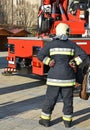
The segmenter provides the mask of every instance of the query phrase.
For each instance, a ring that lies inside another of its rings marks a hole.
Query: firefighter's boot
[[[67,118],[67,116],[63,116],[63,121],[66,128],[70,128],[71,126],[72,121],[72,117],[68,116]]]
[[[64,122],[64,124],[66,128],[70,128],[71,126],[72,121],[67,121],[63,120]]]
[[[49,127],[50,125],[50,120],[42,119],[42,117],[39,121],[39,124],[45,126],[45,127]]]

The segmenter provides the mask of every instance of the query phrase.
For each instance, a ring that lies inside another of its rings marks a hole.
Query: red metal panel
[[[16,66],[15,61],[16,63],[16,57],[31,58],[32,60],[32,73],[40,75],[44,75],[44,67],[43,63],[38,60],[37,56],[33,54],[33,47],[38,47],[43,48],[44,44],[44,40],[40,39],[36,38],[38,39],[31,38],[33,39],[25,38],[27,39],[23,38],[25,39],[21,38],[15,38],[17,39],[13,38],[9,38],[8,41],[9,44],[14,44],[15,46],[15,51],[14,53],[10,53],[10,48],[8,48],[8,57],[10,57],[9,64],[8,62],[8,67],[15,68]],[[71,38],[71,40],[77,43],[82,48],[86,51],[86,53],[90,55],[90,38]],[[12,57],[14,61],[14,64],[12,64],[12,59],[11,61]]]
[[[42,62],[38,60],[38,58],[37,57],[33,57],[32,60],[32,66],[33,64],[32,68],[32,72],[33,74],[44,75],[44,66]],[[34,62],[40,64],[40,66],[36,67],[35,65],[34,67]]]
[[[89,56],[90,54],[90,39],[86,38],[88,39],[84,38],[86,39],[81,40],[83,39],[79,40],[81,39],[77,40],[79,39],[73,40],[74,41],[84,50],[85,50],[85,51]]]
[[[70,34],[75,34],[73,35],[77,34],[75,35],[80,34],[84,34],[85,33],[84,24],[85,24],[84,20],[82,21],[78,20],[76,21],[60,21],[62,22],[58,21],[55,21],[53,25],[53,28],[51,28],[50,33],[52,34],[56,34],[55,29],[56,31],[56,27],[59,23],[63,23],[61,22],[68,24],[70,26],[71,30],[70,29]]]
[[[44,76],[44,66],[42,62],[38,60],[39,59],[35,56],[33,56],[32,59],[32,73],[37,74],[42,76],[43,74]],[[44,41],[42,39],[41,41],[35,42],[34,42],[33,46],[37,46],[43,48],[44,44]],[[40,64],[40,67],[37,67],[33,65],[34,62]]]
[[[9,55],[11,55],[15,56],[14,55],[18,57],[32,57],[33,54],[32,53],[33,46],[41,46],[42,48],[43,44],[43,41],[41,40],[36,39],[38,40],[34,40],[34,37],[32,41],[32,39],[25,38],[27,39],[23,38],[25,39],[20,38],[22,39],[18,38],[14,39],[16,38],[11,39],[13,38],[9,38],[8,41],[9,44],[14,44],[15,46],[15,52],[16,53],[12,54],[9,52]]]
[[[44,74],[43,70],[44,72],[43,63],[41,63],[35,55],[33,58],[33,47],[38,47],[43,48],[44,44],[44,41],[41,39],[36,38],[38,39],[36,39],[32,38],[34,39],[24,38],[15,38],[17,39],[13,38],[8,38],[8,43],[10,44],[8,45],[13,44],[15,45],[14,49],[15,47],[15,52],[13,53],[10,52],[10,48],[8,48],[8,56],[10,59],[13,58],[14,60],[13,62],[10,60],[8,60],[8,67],[15,68],[16,68],[16,63],[15,59],[16,57],[25,58],[31,58],[32,60],[32,64],[35,62],[40,63],[41,67],[32,66],[32,73],[40,75],[43,75]]]

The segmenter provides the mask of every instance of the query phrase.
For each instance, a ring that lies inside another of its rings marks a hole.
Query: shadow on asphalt
[[[40,86],[45,85],[45,80],[41,81],[37,81],[23,84],[11,86],[9,87],[0,88],[0,95],[6,94],[18,91],[23,90],[24,90],[36,87]],[[29,89],[29,91],[30,91],[30,90]]]
[[[77,119],[72,122],[72,126],[75,125],[79,124],[80,123],[86,121],[84,120],[89,120],[90,118],[90,107],[88,108],[87,108],[74,112],[73,116],[76,117],[74,116],[78,116],[82,115],[83,116]],[[60,123],[62,121],[62,117],[58,117],[60,118],[57,118],[53,120],[52,119],[51,125],[54,125]],[[84,114],[85,114],[85,115],[84,116]]]
[[[7,66],[7,62],[6,57],[0,57],[0,69],[1,69]]]
[[[62,121],[62,117],[58,117],[60,118],[57,118],[51,121],[51,125],[50,123],[51,126],[59,123]]]
[[[90,107],[89,107],[85,109],[84,109],[74,112],[74,116],[78,116],[82,115],[82,117],[80,117],[77,119],[73,121],[72,125],[75,125],[80,123],[86,120],[90,120]]]
[[[1,115],[0,113],[0,119],[7,118],[7,117],[17,115],[26,111],[30,110],[34,110],[41,109],[43,101],[44,101],[45,95],[41,95],[43,96],[40,96],[29,99],[18,102],[15,102],[15,103],[12,101],[4,104],[0,104],[1,105],[0,110]],[[74,116],[78,116],[81,115],[83,116],[77,119],[72,122],[72,126],[80,123],[86,120],[90,119],[90,107],[88,108],[87,108],[74,112]],[[62,118],[60,117],[58,118],[57,118],[51,121],[51,125],[53,125],[57,124],[62,121]],[[32,87],[35,87],[33,83]]]
[[[18,102],[12,102],[8,104],[6,104],[0,107],[0,119],[7,118],[7,117],[17,115],[26,111],[31,110],[36,110],[41,108],[44,98],[44,95],[40,96],[32,98]],[[2,105],[1,103],[0,105]]]
[[[18,115],[20,113],[22,113],[29,110],[36,109],[34,110],[40,109],[44,99],[44,95],[40,96],[39,96],[25,100],[17,102],[12,101],[0,104],[0,119],[1,119],[5,118],[9,116]],[[20,91],[23,90],[27,90],[27,88],[29,92],[31,88],[34,88],[39,86],[43,87],[41,86],[45,85],[45,80],[40,80],[38,81],[32,82],[18,85],[10,86],[11,87],[0,88],[0,95],[7,94],[14,92]],[[31,93],[32,96],[34,96],[37,94]]]
[[[42,108],[42,104],[44,100],[45,96],[46,95],[44,95],[36,97],[21,101],[17,102],[12,101],[10,102],[0,104],[0,119],[7,118],[10,116],[18,115],[19,114],[29,110],[35,110],[40,109]],[[6,94],[19,91],[22,90],[26,90],[27,88],[29,92],[31,90],[29,89],[40,86],[45,85],[45,82],[47,81],[43,80],[38,80],[40,81],[36,81],[32,83],[31,82],[29,83],[18,85],[8,87],[4,88],[0,88],[0,95]],[[80,117],[72,122],[72,125],[75,125],[80,123],[86,120],[90,119],[90,107],[88,108],[87,108],[74,112],[73,116],[75,117],[76,116],[82,115],[82,117]],[[62,121],[62,120],[61,116],[60,118],[57,118],[51,121],[51,125],[54,125]],[[32,92],[31,94],[33,94]]]

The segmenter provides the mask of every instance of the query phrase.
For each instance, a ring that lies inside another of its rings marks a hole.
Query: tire
[[[49,32],[49,30],[51,26],[51,20],[47,18],[44,18],[43,14],[41,14],[38,19],[38,30],[39,34],[44,33],[46,33],[48,30]]]

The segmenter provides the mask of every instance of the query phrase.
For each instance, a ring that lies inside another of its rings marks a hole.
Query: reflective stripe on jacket
[[[73,56],[74,54],[74,49],[66,48],[52,48],[54,49],[50,49],[50,57],[52,55],[61,54],[65,55],[69,55]]]
[[[47,78],[47,83],[48,85],[57,86],[64,86],[62,87],[67,86],[74,86],[75,84],[75,79],[68,80],[64,80],[52,79]]]

